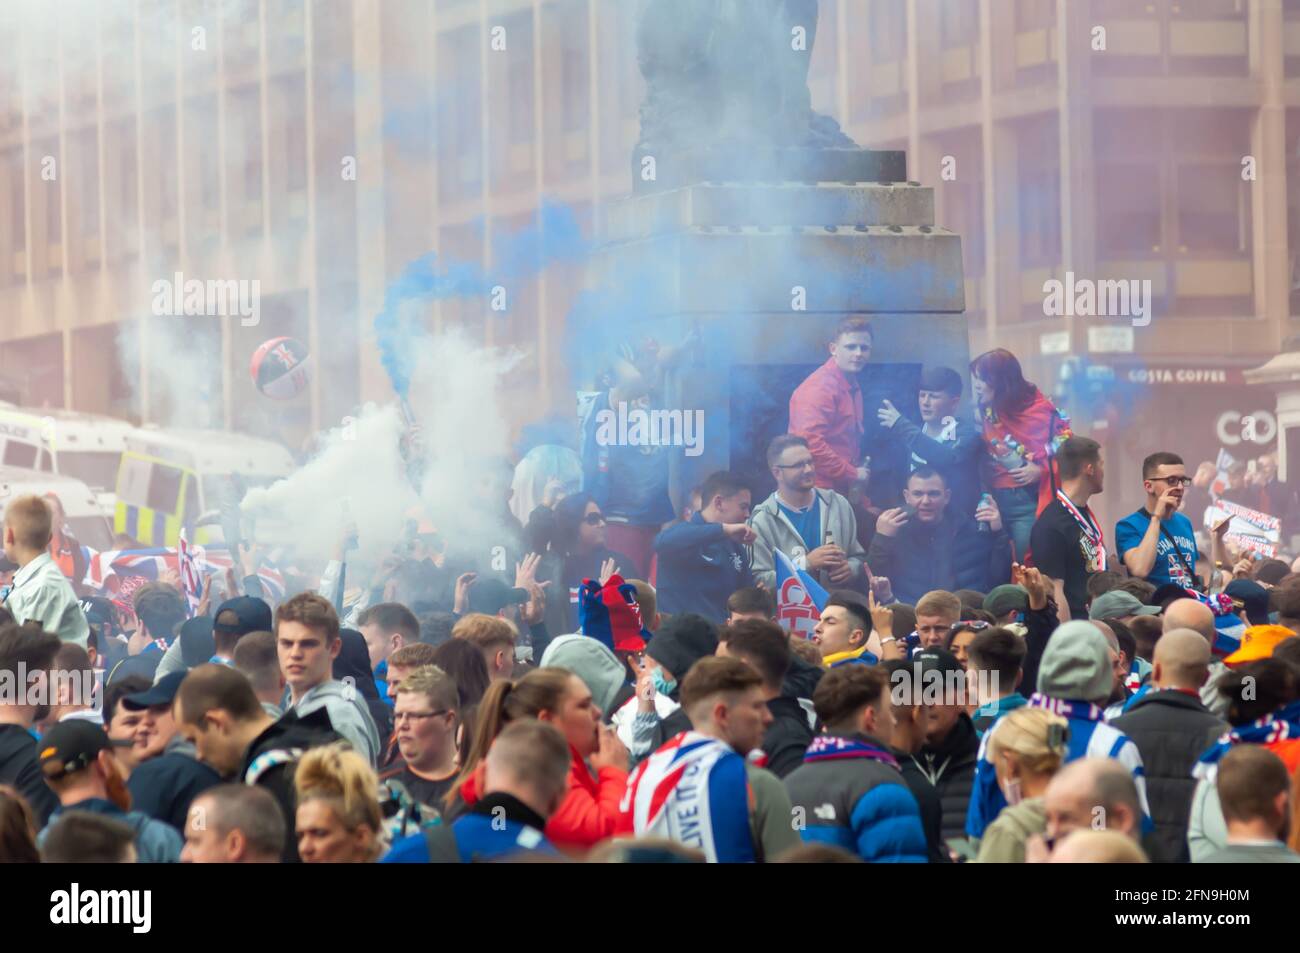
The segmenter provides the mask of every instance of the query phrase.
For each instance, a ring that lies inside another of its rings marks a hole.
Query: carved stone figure
[[[856,148],[834,119],[813,112],[807,80],[818,20],[818,0],[646,0],[637,31],[638,59],[648,89],[641,110],[641,153],[667,152],[714,147]]]

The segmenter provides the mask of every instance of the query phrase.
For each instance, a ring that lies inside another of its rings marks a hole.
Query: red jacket
[[[1055,439],[1065,439],[1071,435],[1068,418],[1064,418],[1048,398],[1035,388],[1033,397],[1025,407],[1017,411],[990,419],[981,412],[979,421],[982,426],[987,451],[988,479],[994,488],[1006,489],[1017,486],[1007,468],[997,459],[998,455],[1009,450],[1003,443],[1005,437],[1010,437],[1017,441],[1027,458],[1022,457],[1020,462],[1032,462],[1043,469],[1039,484],[1036,488],[1039,497],[1037,510],[1039,514],[1052,499],[1052,479],[1056,462],[1050,448]]]
[[[856,379],[851,379],[837,367],[832,357],[800,384],[791,397],[789,407],[789,432],[803,437],[808,443],[816,465],[816,483],[818,487],[845,490],[855,479],[860,462],[861,442],[864,431],[862,394]]]
[[[568,790],[557,811],[548,819],[544,832],[546,838],[559,849],[572,853],[584,853],[601,841],[614,836],[620,813],[620,803],[625,793],[628,777],[627,773],[613,767],[602,767],[594,778],[580,755],[570,746],[571,765]],[[479,800],[482,781],[482,764],[462,785],[459,796],[470,807]]]

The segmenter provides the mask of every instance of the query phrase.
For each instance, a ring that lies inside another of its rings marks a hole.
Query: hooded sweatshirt
[[[615,701],[626,679],[626,667],[608,647],[594,638],[579,634],[561,635],[552,640],[541,657],[541,667],[561,667],[578,676],[592,693],[595,702],[607,720],[613,713]]]
[[[294,711],[301,719],[323,708],[328,713],[331,726],[374,766],[381,750],[381,743],[375,723],[364,698],[356,687],[333,679],[328,679],[309,690],[295,704],[291,699],[285,712]]]
[[[382,698],[370,662],[369,652],[363,636],[356,629],[344,628],[339,632],[342,643],[339,655],[333,660],[332,673],[334,680],[353,685],[362,698],[375,724],[379,737],[387,741],[393,734],[393,718],[392,711]]]
[[[750,564],[754,583],[763,585],[770,592],[776,592],[775,550],[783,552],[797,568],[807,570],[807,547],[803,538],[788,517],[783,513],[775,492],[753,508],[749,524],[758,536],[751,548]],[[816,489],[820,510],[820,540],[825,541],[828,529],[832,532],[835,544],[844,549],[854,579],[860,578],[867,554],[858,539],[857,520],[851,503],[843,496],[830,489]],[[842,588],[832,582],[825,570],[811,573],[826,590]]]
[[[1120,730],[1104,722],[1101,706],[1111,692],[1113,673],[1106,639],[1091,622],[1076,620],[1061,625],[1051,636],[1038,670],[1038,692],[1029,701],[1029,707],[1042,707],[1067,719],[1069,735],[1065,763],[1086,757],[1116,758],[1133,775],[1143,815],[1144,831],[1151,826],[1142,759],[1136,744]],[[979,839],[1007,802],[997,784],[995,768],[988,752],[989,742],[1001,722],[996,722],[982,735],[965,831],[972,837]]]

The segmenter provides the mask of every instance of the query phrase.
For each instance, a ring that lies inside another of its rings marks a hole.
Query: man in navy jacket
[[[751,491],[739,477],[727,472],[717,472],[708,477],[702,486],[701,507],[688,522],[674,523],[660,532],[653,543],[658,559],[657,588],[660,594],[659,610],[667,614],[696,613],[716,622],[724,622],[729,614],[725,603],[732,592],[752,585],[747,546],[756,536],[747,523],[751,506]]]

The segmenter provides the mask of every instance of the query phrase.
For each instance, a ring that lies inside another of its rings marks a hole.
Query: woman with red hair
[[[972,390],[976,399],[978,424],[982,425],[986,451],[985,475],[1015,548],[1016,560],[1023,560],[1028,550],[1031,529],[1039,511],[1051,501],[1056,481],[1054,453],[1071,434],[1068,420],[1036,386],[1025,380],[1019,361],[1011,352],[1000,348],[983,353],[971,362]]]

